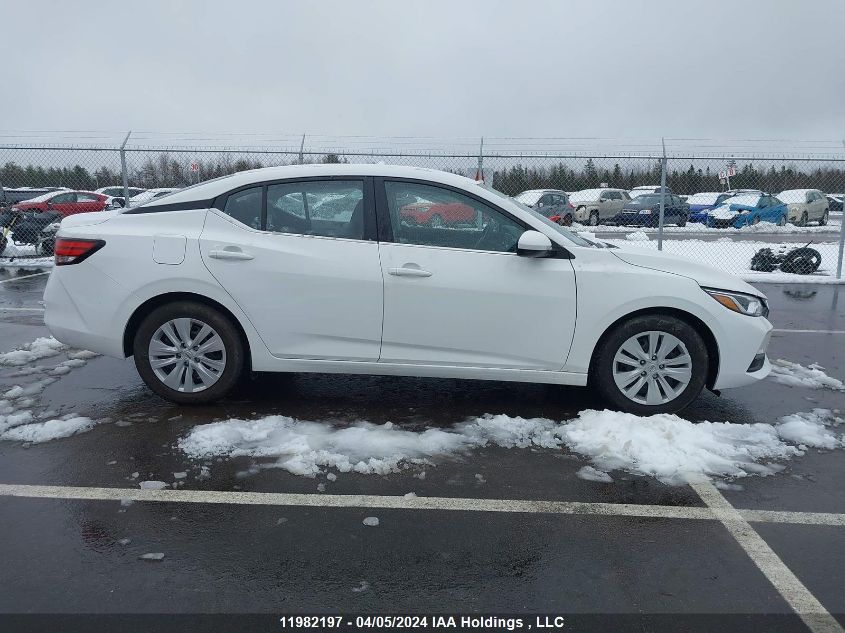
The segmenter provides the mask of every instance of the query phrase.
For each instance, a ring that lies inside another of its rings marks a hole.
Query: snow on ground
[[[31,250],[32,256],[28,251],[19,252],[13,257],[8,256],[4,257],[0,257],[0,268],[47,269],[54,267],[54,257],[34,257],[34,250]],[[16,251],[19,251],[19,247],[15,247]]]
[[[824,367],[814,363],[806,367],[797,363],[781,359],[771,360],[772,368],[769,378],[777,382],[788,386],[845,391],[845,383],[836,378],[827,375],[824,371]]]
[[[17,441],[36,443],[62,438],[86,431],[108,420],[95,420],[70,413],[57,418],[54,411],[36,412],[38,397],[46,388],[74,369],[83,366],[97,354],[83,350],[72,350],[51,337],[41,337],[16,350],[0,353],[0,369],[7,367],[17,368],[2,374],[4,378],[36,377],[28,382],[13,385],[0,395],[0,440]],[[27,365],[37,360],[53,357],[65,353],[68,359],[52,366],[42,365]]]
[[[840,221],[834,221],[825,226],[812,225],[804,227],[787,224],[782,226],[769,222],[761,222],[757,224],[740,228],[720,228],[710,227],[697,223],[689,223],[683,227],[672,225],[664,226],[663,230],[664,234],[694,234],[698,233],[734,235],[759,234],[833,234],[838,235],[841,225]],[[590,231],[621,233],[639,230],[655,234],[659,231],[657,227],[642,227],[603,225],[587,227],[577,223],[573,223],[572,228],[579,231],[583,228]]]
[[[776,252],[782,247],[791,250],[805,245],[797,243],[770,243],[754,241],[735,241],[725,238],[724,240],[708,241],[693,239],[663,239],[663,252],[683,256],[700,263],[706,264],[738,276],[749,282],[834,284],[845,283],[845,279],[839,280],[835,277],[838,254],[838,242],[814,243],[809,246],[821,253],[822,259],[819,270],[809,275],[801,275],[782,272],[778,270],[770,273],[750,270],[751,257],[761,248],[769,248]],[[625,239],[612,239],[602,240],[623,250],[642,249],[657,250],[657,241],[649,238],[645,233],[640,231],[627,235]]]
[[[0,366],[20,366],[28,364],[40,359],[57,355],[68,348],[53,337],[40,337],[30,343],[26,344],[17,350],[0,353]]]
[[[639,416],[611,411],[584,410],[575,418],[564,422],[489,414],[445,429],[430,428],[419,432],[398,428],[392,424],[377,425],[364,421],[341,427],[282,416],[271,416],[249,421],[234,419],[197,426],[177,444],[191,458],[247,456],[264,460],[261,468],[282,468],[296,475],[315,476],[328,469],[365,474],[388,474],[421,465],[436,466],[436,460],[453,458],[482,447],[568,449],[589,458],[592,463],[578,471],[578,477],[595,481],[612,482],[609,472],[615,470],[654,477],[667,484],[682,484],[690,475],[725,478],[775,474],[784,467],[777,462],[803,455],[807,447],[830,449],[843,446],[843,436],[832,429],[843,422],[833,411],[817,409],[812,412],[788,416],[773,424],[691,422],[674,415]]]

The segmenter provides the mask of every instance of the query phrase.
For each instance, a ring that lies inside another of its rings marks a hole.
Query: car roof
[[[162,199],[149,201],[144,207],[150,207],[199,200],[211,199],[236,188],[266,181],[325,176],[378,176],[392,178],[404,178],[428,180],[433,182],[465,188],[481,185],[470,178],[434,169],[380,164],[306,164],[263,168],[238,172],[234,174],[207,181],[184,189]]]

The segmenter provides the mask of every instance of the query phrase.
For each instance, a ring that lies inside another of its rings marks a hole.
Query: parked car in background
[[[820,226],[826,225],[829,220],[829,203],[824,193],[815,189],[795,189],[782,191],[776,197],[787,204],[787,220],[798,226],[807,226],[810,221],[817,221]]]
[[[56,191],[69,190],[64,187],[22,187],[18,188],[4,188],[0,200],[0,210],[8,209],[21,202],[35,198]]]
[[[533,209],[542,215],[557,223],[564,225],[571,225],[573,218],[572,210],[568,206],[569,193],[560,190],[546,189],[539,189],[537,190],[528,190],[514,196],[515,200]]]
[[[782,226],[787,222],[787,205],[776,197],[769,194],[743,193],[726,199],[710,213],[707,225],[716,228],[740,228],[746,226],[755,225],[762,221],[769,222]]]
[[[180,190],[180,188],[155,188],[144,190],[140,193],[130,198],[128,206],[131,207],[136,207],[150,201],[170,194]]]
[[[657,227],[659,223],[661,201],[663,201],[664,209],[664,224],[675,224],[681,227],[685,226],[689,217],[689,205],[683,203],[677,195],[654,193],[645,193],[625,203],[621,211],[612,220],[613,224],[637,226]]]
[[[418,225],[427,225],[437,228],[449,226],[473,224],[476,220],[476,212],[471,206],[462,203],[448,202],[425,201],[427,202],[416,202],[404,205],[399,210],[399,215],[402,220]]]
[[[731,194],[722,192],[701,192],[688,197],[685,202],[689,205],[689,222],[696,223],[706,224],[709,216],[709,212],[718,206],[727,199],[731,197]]]
[[[95,192],[112,197],[121,206],[125,206],[124,189],[122,185],[110,186],[97,189]],[[129,197],[131,198],[145,191],[143,188],[133,187],[128,187],[127,190]]]
[[[832,212],[843,212],[843,198],[845,198],[842,194],[827,194],[827,198],[829,206],[829,210]]]
[[[80,213],[96,212],[118,207],[109,196],[89,191],[72,191],[60,190],[47,193],[32,199],[18,203],[11,208],[12,212],[22,213],[29,212],[55,212],[64,217]]]
[[[599,390],[611,407],[643,415],[678,411],[692,402],[705,386],[714,390],[749,385],[765,378],[772,369],[765,353],[772,329],[765,296],[736,276],[687,259],[644,249],[613,249],[582,238],[502,194],[462,176],[433,170],[375,164],[319,164],[255,169],[213,179],[142,208],[90,219],[80,215],[64,220],[55,239],[55,261],[44,292],[46,325],[59,342],[121,359],[132,355],[140,376],[155,394],[179,404],[205,403],[225,397],[249,371],[342,373],[500,380],[590,386]],[[313,192],[323,198],[342,192],[344,212],[331,221],[288,223],[287,214],[278,221],[285,231],[270,231],[270,199],[293,192]],[[414,198],[473,208],[480,221],[459,230],[403,223],[398,209]],[[267,207],[258,231],[230,215],[233,203],[240,218]],[[249,198],[254,211],[243,216],[243,197]],[[534,314],[555,327],[538,327]]]
[[[661,186],[657,185],[646,185],[644,186],[634,187],[629,193],[631,199],[634,199],[639,196],[649,193],[659,193],[661,190]],[[667,186],[665,192],[671,194],[673,193],[670,187]]]
[[[597,225],[602,221],[611,219],[622,210],[623,206],[631,199],[627,191],[622,189],[608,188],[597,188],[578,191],[569,195],[569,206],[574,214],[574,218],[579,222],[593,226]]]

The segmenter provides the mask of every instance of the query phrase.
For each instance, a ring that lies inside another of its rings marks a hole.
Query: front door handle
[[[433,276],[431,272],[419,268],[401,267],[399,268],[389,268],[388,273],[395,276],[418,277],[428,277]]]
[[[209,251],[209,257],[217,259],[228,260],[250,260],[254,259],[254,256],[248,253],[244,252],[238,248],[227,247],[223,249],[217,249]]]

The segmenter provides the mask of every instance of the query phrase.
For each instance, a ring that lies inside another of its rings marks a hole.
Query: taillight
[[[57,238],[54,249],[55,259],[55,265],[69,265],[79,263],[90,256],[105,245],[105,240],[66,238]]]

